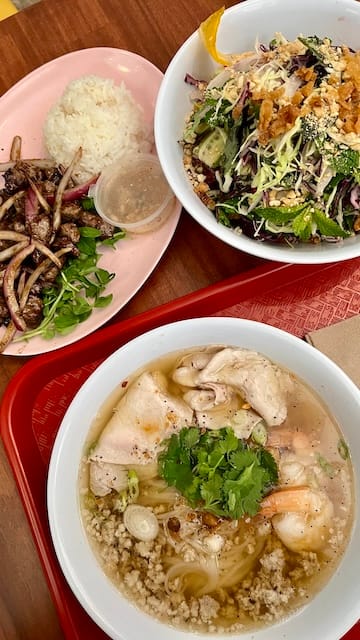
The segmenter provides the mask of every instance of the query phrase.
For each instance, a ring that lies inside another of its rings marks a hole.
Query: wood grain
[[[47,61],[71,51],[96,46],[109,46],[130,50],[144,56],[164,71],[179,46],[211,12],[219,8],[220,4],[217,0],[116,0],[44,0],[0,23],[0,57],[1,61],[0,90],[1,95],[21,78]],[[64,637],[57,618],[7,459],[1,445],[0,450],[0,511],[1,515],[0,540],[0,640],[59,640]],[[117,319],[127,318],[172,299],[253,267],[261,261],[243,254],[212,237],[183,212],[177,231],[168,249],[153,274],[131,302],[118,314]],[[0,399],[9,380],[20,368],[27,358],[0,356]],[[23,398],[22,402],[31,402],[31,398]],[[228,7],[236,2],[224,2]]]

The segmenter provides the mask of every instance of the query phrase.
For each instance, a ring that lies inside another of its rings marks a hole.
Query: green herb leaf
[[[112,294],[108,294],[110,295],[97,297],[95,302],[94,305],[95,308],[104,308],[108,306],[112,301],[113,300],[113,296]]]
[[[80,235],[83,237],[95,238],[99,238],[100,237],[102,233],[99,229],[92,227],[80,227]]]
[[[258,207],[254,209],[254,214],[259,217],[272,222],[277,225],[281,225],[291,221],[297,216],[308,208],[308,204],[303,204],[290,207],[286,206],[272,207]]]
[[[126,236],[126,232],[122,230],[119,230],[115,232],[111,238],[107,238],[102,241],[102,245],[106,246],[110,246],[114,247],[118,240],[122,239]]]
[[[293,221],[292,226],[294,234],[298,237],[304,242],[308,241],[312,234],[312,215],[308,207],[299,214]]]
[[[277,465],[271,453],[262,447],[250,444],[237,438],[231,428],[224,427],[218,430],[201,432],[197,427],[184,428],[177,434],[173,434],[169,440],[164,443],[164,448],[159,457],[159,473],[166,481],[168,485],[176,487],[193,508],[197,507],[220,516],[239,518],[246,514],[253,515],[257,513],[261,499],[278,481]]]
[[[313,219],[316,224],[318,229],[322,235],[326,236],[346,238],[349,234],[349,233],[340,227],[340,226],[336,221],[332,219],[327,217],[323,212],[317,209],[314,209],[312,215]]]
[[[84,196],[81,201],[81,205],[84,210],[95,210],[94,199],[94,198],[88,196]]]
[[[335,476],[335,470],[332,464],[326,460],[327,459],[318,452],[317,453],[317,460],[320,467],[329,478],[334,478]]]
[[[341,458],[345,460],[349,458],[350,455],[349,448],[345,441],[341,438],[338,443],[338,451]]]
[[[94,308],[104,308],[112,302],[112,294],[103,295],[108,284],[113,278],[115,274],[97,266],[98,261],[101,257],[97,250],[100,240],[101,232],[97,229],[83,226],[80,230],[81,236],[78,246],[81,255],[76,258],[72,257],[68,259],[66,264],[60,272],[52,286],[43,290],[43,320],[37,328],[26,332],[21,335],[21,339],[29,339],[35,336],[39,335],[46,339],[52,339],[57,333],[63,335],[68,333],[90,316]]]
[[[303,43],[316,59],[323,64],[325,59],[320,47],[325,41],[317,36],[310,36],[306,37],[298,36],[298,40]]]
[[[336,153],[328,157],[329,165],[335,170],[337,174],[341,174],[341,176],[347,176],[352,174],[355,169],[359,169],[360,159],[360,154],[359,152],[349,148],[340,150]]]

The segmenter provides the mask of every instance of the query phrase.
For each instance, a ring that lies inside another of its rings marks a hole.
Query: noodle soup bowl
[[[217,640],[236,637],[242,640],[294,640],[305,639],[339,640],[360,617],[360,583],[359,578],[360,524],[357,511],[360,492],[360,432],[359,428],[360,404],[360,391],[338,366],[313,347],[294,336],[265,324],[235,318],[213,317],[181,321],[163,326],[139,336],[116,351],[95,370],[79,391],[68,408],[61,425],[53,448],[48,477],[47,499],[50,528],[57,556],[66,579],[78,600],[97,625],[114,640],[138,640],[143,637],[165,640],[204,640],[214,635],[202,633],[192,633],[174,628],[141,611],[137,604],[125,598],[104,573],[91,547],[81,519],[79,493],[79,470],[91,424],[109,397],[129,376],[149,363],[170,353],[208,345],[230,345],[257,351],[292,372],[316,392],[340,427],[344,438],[349,447],[354,473],[354,519],[349,541],[340,563],[330,579],[310,601],[298,611],[282,621],[253,631],[239,634],[217,634]]]
[[[186,119],[192,110],[195,87],[185,81],[186,76],[208,82],[219,68],[206,51],[197,31],[184,42],[171,61],[165,73],[157,99],[155,115],[155,138],[158,156],[170,186],[185,209],[202,227],[219,239],[243,252],[266,259],[282,262],[310,264],[331,263],[360,256],[360,234],[339,242],[323,242],[319,244],[299,243],[293,247],[286,243],[260,241],[237,232],[217,222],[214,215],[195,193],[184,168],[182,146],[179,142],[183,137]],[[226,10],[221,19],[216,42],[218,50],[224,54],[252,51],[256,42],[268,44],[279,31],[289,40],[295,39],[298,35],[328,37],[336,44],[344,44],[356,50],[360,48],[360,4],[354,0],[302,0],[300,11],[298,0],[247,0]]]

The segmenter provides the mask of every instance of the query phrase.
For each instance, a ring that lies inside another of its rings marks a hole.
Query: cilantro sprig
[[[184,428],[177,434],[172,435],[159,457],[159,472],[168,485],[176,487],[193,508],[197,507],[221,516],[237,519],[245,515],[253,516],[258,512],[260,501],[278,481],[278,470],[274,458],[264,447],[250,444],[237,438],[231,428],[225,427],[218,430],[201,432],[197,427]]]
[[[77,245],[80,252],[79,257],[73,257],[68,259],[65,265],[59,273],[53,285],[43,289],[42,295],[43,303],[43,320],[35,329],[22,333],[19,339],[23,340],[39,336],[46,339],[51,339],[57,334],[65,335],[72,331],[78,324],[86,320],[95,308],[104,308],[112,302],[112,295],[103,295],[106,288],[115,275],[97,265],[101,255],[97,250],[99,244],[112,246],[125,235],[123,231],[118,231],[109,239],[100,242],[101,231],[92,227],[79,227],[81,238]]]

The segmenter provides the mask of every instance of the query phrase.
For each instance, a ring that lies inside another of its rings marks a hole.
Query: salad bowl
[[[360,4],[354,0],[304,0],[300,11],[296,0],[247,0],[218,14],[217,25],[209,32],[206,27],[214,23],[216,16],[210,16],[183,44],[170,63],[163,79],[157,100],[155,114],[155,137],[158,155],[169,184],[188,213],[209,232],[231,246],[258,257],[281,262],[311,264],[332,263],[360,256],[360,237],[355,226],[338,228],[351,210],[354,223],[358,213],[357,191],[358,151],[353,152],[357,160],[351,168],[332,164],[333,149],[326,150],[329,171],[325,170],[324,155],[314,155],[305,167],[309,172],[303,179],[304,185],[309,174],[316,175],[314,156],[322,164],[313,184],[301,199],[299,207],[292,210],[292,219],[299,212],[295,236],[289,220],[285,225],[279,222],[284,214],[284,205],[277,219],[260,218],[260,224],[256,225],[255,205],[264,211],[269,198],[273,198],[272,206],[285,204],[274,199],[274,181],[269,180],[259,187],[259,175],[269,163],[261,147],[251,148],[251,137],[247,139],[254,158],[257,152],[258,171],[252,182],[248,183],[250,193],[256,191],[256,198],[236,201],[235,223],[224,219],[223,213],[228,211],[215,199],[215,206],[208,206],[208,200],[194,190],[194,182],[186,164],[187,129],[194,121],[193,117],[199,103],[199,89],[214,88],[214,77],[223,78],[226,65],[238,60],[237,53],[271,51],[272,44],[278,37],[278,43],[295,41],[300,38],[310,43],[307,54],[313,55],[312,43],[322,44],[326,38],[331,50],[343,46],[351,52],[359,50]],[[226,206],[233,207],[232,186],[224,188],[224,175],[216,179],[220,186],[222,201],[226,200]],[[204,159],[200,152],[202,129],[194,144],[190,145],[197,162]],[[205,175],[209,167],[214,181],[219,168],[213,158],[205,162]],[[270,164],[279,166],[281,160],[273,144]],[[336,147],[336,153],[347,155],[348,149],[342,142]],[[235,166],[242,154],[242,138],[238,145]],[[348,189],[346,202],[343,198],[339,184]],[[294,166],[303,166],[301,158],[294,155]],[[194,172],[203,170],[204,164],[194,165]],[[299,185],[295,178],[300,174],[294,171],[295,193]],[[312,119],[315,107],[311,105],[308,111]],[[295,71],[290,81],[296,80],[299,75]],[[299,137],[294,136],[292,153]],[[359,134],[354,134],[355,143],[360,142]],[[303,120],[299,117],[296,121],[300,129]],[[214,187],[210,185],[210,202]],[[280,189],[281,183],[275,183],[275,189]],[[308,230],[304,230],[310,214]],[[336,207],[331,209],[329,199]],[[224,99],[220,98],[217,108]],[[199,126],[204,127],[204,119]]]

